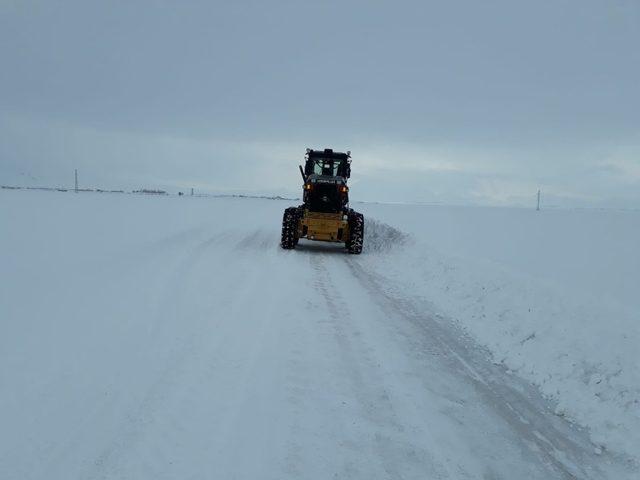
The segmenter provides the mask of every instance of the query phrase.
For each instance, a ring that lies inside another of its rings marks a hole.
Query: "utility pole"
[[[78,193],[78,171],[79,170],[75,169],[75,193]]]
[[[537,196],[537,206],[536,211],[540,211],[540,203],[541,193],[540,189],[538,189]]]

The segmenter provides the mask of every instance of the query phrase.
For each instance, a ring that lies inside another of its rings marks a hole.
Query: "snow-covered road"
[[[617,457],[605,452],[597,455],[585,432],[553,414],[553,406],[531,386],[488,360],[489,355],[451,322],[436,313],[426,301],[392,282],[375,263],[375,251],[352,257],[332,245],[303,243],[294,251],[284,251],[277,246],[282,202],[261,200],[136,198],[123,196],[52,199],[55,194],[10,193],[27,205],[14,215],[4,212],[11,225],[4,240],[0,351],[0,478],[7,479],[285,479],[470,479],[633,478],[634,472]],[[178,202],[200,202],[185,214]],[[394,231],[378,225],[380,238]]]

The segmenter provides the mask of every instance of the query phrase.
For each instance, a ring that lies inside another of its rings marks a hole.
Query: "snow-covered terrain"
[[[374,205],[355,205],[368,216],[366,249],[362,256],[348,256],[333,245],[304,242],[293,252],[278,247],[280,218],[287,202],[255,199],[226,199],[16,191],[0,191],[0,426],[0,479],[314,478],[451,478],[550,478],[637,479],[640,423],[639,407],[638,300],[634,286],[639,284],[640,214],[634,212],[543,211]]]
[[[376,267],[384,269],[395,283],[430,302],[439,313],[455,320],[491,351],[493,360],[537,385],[546,396],[557,402],[555,412],[590,428],[593,444],[636,455],[640,450],[640,211],[602,210],[548,210],[539,212],[524,209],[370,205],[362,205],[361,209],[373,216],[399,226],[417,240],[407,247],[375,260]]]

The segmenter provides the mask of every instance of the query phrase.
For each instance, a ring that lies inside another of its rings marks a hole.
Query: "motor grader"
[[[303,204],[297,207],[288,207],[284,212],[282,225],[281,246],[285,249],[294,249],[302,237],[310,240],[343,243],[350,254],[360,254],[363,248],[364,218],[362,214],[357,212],[349,207],[349,189],[347,182],[350,177],[351,165],[351,153],[335,152],[331,149],[318,150],[306,149],[305,167],[299,166],[303,181]]]

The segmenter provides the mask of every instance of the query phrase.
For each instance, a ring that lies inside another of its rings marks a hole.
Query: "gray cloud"
[[[562,204],[639,206],[637,175],[640,140],[640,52],[640,7],[636,1],[484,2],[461,1],[441,2],[234,2],[186,1],[93,2],[64,0],[0,3],[0,98],[3,113],[0,122],[0,174],[8,180],[21,171],[50,182],[63,182],[76,165],[92,183],[132,186],[151,182],[178,189],[192,184],[209,191],[298,192],[296,164],[307,146],[353,150],[355,190],[365,199],[506,204],[526,203],[539,185]]]

